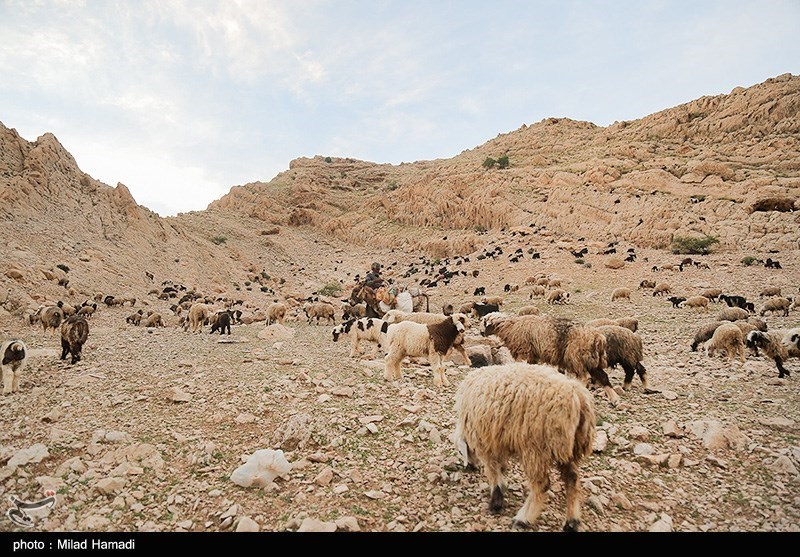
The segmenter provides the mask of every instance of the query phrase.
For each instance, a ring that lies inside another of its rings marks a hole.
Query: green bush
[[[67,273],[71,270],[70,269],[67,265],[63,264],[57,264],[56,267]]]
[[[212,238],[211,237],[211,242],[217,245],[220,245],[226,243],[227,239],[227,237],[223,236],[216,236]]]
[[[755,258],[751,256],[745,256],[741,261],[741,263],[745,266],[750,266],[756,262],[756,258]]]
[[[265,286],[261,286],[260,290],[263,292],[267,292],[269,291],[269,287]]]
[[[324,160],[326,163],[330,163],[332,162],[332,158],[330,156],[326,156]]]
[[[582,258],[577,258],[573,261],[577,264],[584,264],[585,262],[586,261]]]
[[[510,163],[507,155],[503,155],[497,159],[497,164],[499,168],[503,169],[508,168]]]
[[[341,293],[341,285],[337,282],[331,282],[322,287],[319,291],[319,295],[330,296],[339,296]]]
[[[487,157],[481,165],[485,168],[493,168],[497,163],[497,161],[491,157]]]
[[[709,248],[713,245],[719,243],[719,239],[713,236],[706,235],[702,237],[674,236],[671,246],[672,253],[677,254],[705,254],[709,252]]]

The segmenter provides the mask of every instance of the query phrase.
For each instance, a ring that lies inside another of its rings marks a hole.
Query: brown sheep
[[[729,361],[738,356],[743,363],[745,361],[744,336],[740,328],[735,323],[723,323],[714,332],[710,340],[706,341],[705,346],[706,353],[708,357],[713,357],[717,352],[724,351]]]
[[[705,297],[711,301],[717,301],[722,293],[723,291],[718,288],[713,288],[709,289],[705,289],[700,295]]]
[[[660,283],[655,286],[653,292],[653,296],[661,296],[672,293],[672,290],[669,284],[665,283]]]
[[[42,324],[44,333],[49,329],[57,330],[64,319],[64,314],[60,307],[56,306],[51,306],[44,309],[40,315],[40,320]]]
[[[266,325],[268,326],[277,323],[283,326],[288,309],[285,303],[275,302],[268,306],[266,313]]]
[[[565,291],[562,289],[556,289],[549,292],[546,297],[546,302],[551,305],[560,304],[565,304],[569,303],[570,293]]]
[[[147,317],[144,323],[144,327],[164,327],[166,326],[160,314],[154,313]]]
[[[702,296],[693,296],[679,303],[679,307],[683,307],[700,308],[707,312],[709,309],[709,298]]]
[[[540,313],[539,309],[537,307],[533,306],[524,306],[518,310],[517,315],[539,315]]]
[[[626,299],[631,302],[631,290],[628,288],[621,287],[623,288],[618,288],[614,289],[612,293],[611,300],[613,302],[620,299]]]
[[[787,298],[781,297],[773,297],[766,301],[760,313],[763,318],[767,312],[774,313],[782,313],[784,317],[789,315],[789,310],[792,305],[793,301]]]
[[[781,287],[767,287],[760,292],[759,297],[766,297],[781,296],[781,291],[782,291]]]
[[[61,326],[61,337],[62,353],[60,359],[62,360],[66,359],[67,354],[71,354],[71,365],[81,360],[82,354],[82,348],[88,338],[89,330],[88,322],[81,316],[76,315],[67,319]]]
[[[544,363],[553,365],[574,375],[585,383],[590,377],[601,386],[612,404],[616,404],[620,398],[612,388],[607,374],[604,370],[607,366],[605,336],[594,328],[585,326],[565,318],[530,316],[509,316],[499,313],[493,313],[484,317],[481,322],[481,335],[486,336],[496,335],[509,350],[515,360],[525,361],[531,364]]]
[[[204,303],[195,303],[190,307],[186,323],[191,332],[202,332],[204,322],[209,318],[210,309],[208,305]]]

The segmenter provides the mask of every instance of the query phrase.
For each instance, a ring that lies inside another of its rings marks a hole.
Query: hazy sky
[[[271,179],[298,156],[332,155],[389,163],[451,157],[510,130],[553,116],[592,121],[599,125],[637,118],[706,95],[727,93],[736,86],[750,86],[785,72],[800,74],[800,0],[577,1],[297,0],[82,1],[0,0],[0,121],[31,142],[45,132],[53,132],[86,173],[110,185],[127,184],[137,201],[164,216],[203,208],[237,184]]]

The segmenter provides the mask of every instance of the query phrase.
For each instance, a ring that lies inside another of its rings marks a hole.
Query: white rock
[[[245,517],[240,518],[236,527],[236,532],[259,532],[260,528],[259,524],[248,516],[243,516]]]
[[[126,480],[120,477],[112,477],[99,480],[94,487],[101,493],[107,495],[113,494],[121,490],[125,486]]]
[[[292,466],[286,459],[282,450],[261,449],[252,454],[248,459],[246,463],[235,470],[230,477],[233,482],[242,487],[263,487],[272,484],[275,478],[286,474],[291,470]]]
[[[683,432],[674,420],[669,420],[662,425],[663,434],[669,437],[676,438],[680,438],[684,436]]]
[[[798,471],[796,467],[788,456],[782,455],[775,460],[775,461],[767,467],[776,472],[797,475]]]
[[[349,489],[347,485],[345,484],[338,484],[340,485],[336,485],[333,489],[333,492],[338,495],[340,495],[348,491]]]
[[[44,459],[49,457],[49,452],[47,448],[44,444],[38,443],[27,448],[16,452],[7,463],[8,467],[13,468],[33,463],[39,463]]]
[[[325,522],[315,519],[309,517],[304,519],[297,531],[300,532],[335,532],[337,529],[337,525],[332,522]]]
[[[365,496],[371,499],[378,500],[376,499],[381,499],[386,496],[385,495],[382,491],[376,490],[372,490],[364,493]]]
[[[333,471],[330,467],[326,467],[315,477],[314,481],[317,485],[324,486],[329,485],[333,478]]]
[[[375,423],[370,422],[365,426],[368,431],[373,434],[377,434],[379,430],[379,429],[375,424]]]
[[[673,532],[673,523],[672,519],[668,514],[662,513],[659,519],[648,528],[649,532]]]
[[[633,451],[635,455],[651,455],[655,454],[655,449],[651,444],[647,443],[639,443],[634,446]]]
[[[441,443],[442,441],[441,435],[437,428],[436,429],[435,427],[430,430],[429,435],[429,439],[432,443],[437,445]]]
[[[279,324],[272,324],[261,330],[258,334],[258,338],[264,340],[290,340],[294,335],[296,330],[285,327]]]
[[[360,526],[356,518],[351,516],[347,516],[338,519],[334,522],[339,530],[349,532],[356,532],[360,531]]]
[[[176,403],[184,403],[192,401],[192,395],[183,391],[177,387],[173,387],[168,389],[166,397],[169,400]]]
[[[234,421],[239,424],[246,424],[253,423],[258,419],[255,415],[248,413],[240,413],[235,419]]]
[[[132,441],[132,437],[128,433],[120,431],[112,431],[105,434],[104,439],[107,443],[128,443]]]
[[[629,436],[630,438],[642,441],[648,439],[650,435],[649,431],[643,426],[638,425],[633,427],[629,431]]]
[[[608,435],[605,430],[598,430],[596,433],[593,449],[594,452],[603,452],[607,448],[608,442]]]
[[[678,398],[678,394],[672,391],[668,390],[662,390],[661,393],[664,398],[671,401],[676,399]]]

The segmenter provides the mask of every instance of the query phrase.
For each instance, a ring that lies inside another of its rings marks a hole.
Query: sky
[[[125,184],[138,202],[163,216],[203,209],[237,185],[270,180],[298,157],[332,156],[395,164],[456,156],[497,136],[549,117],[566,117],[606,126],[616,121],[631,120],[704,96],[728,93],[737,86],[747,87],[784,73],[800,74],[800,0],[598,0],[588,1],[491,0],[129,0],[0,0],[0,121],[30,142],[46,132],[53,133],[86,173],[108,185]]]

